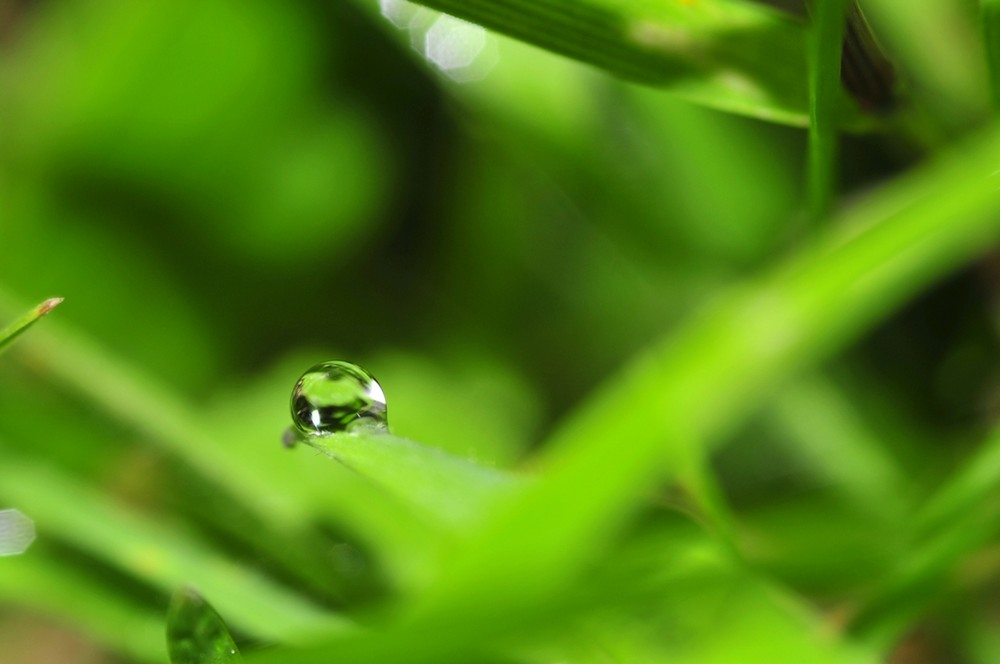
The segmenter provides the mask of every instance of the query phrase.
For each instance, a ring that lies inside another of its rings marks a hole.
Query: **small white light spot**
[[[743,73],[736,70],[728,69],[723,69],[716,73],[714,77],[717,82],[724,87],[734,92],[739,93],[748,97],[758,99],[765,99],[767,95],[756,82]]]
[[[401,29],[408,28],[413,16],[417,9],[412,3],[405,0],[379,0],[380,7],[382,15],[397,27]]]
[[[441,15],[425,33],[424,55],[443,72],[455,80],[463,82],[482,79],[495,62],[483,63],[480,58],[488,51],[489,36],[484,28],[447,15]]]
[[[671,54],[680,54],[688,56],[697,50],[699,45],[689,32],[683,29],[662,24],[642,21],[634,23],[630,26],[629,34],[634,42],[643,47]]]
[[[16,509],[0,510],[0,556],[10,556],[22,554],[26,551],[35,539],[35,528],[32,520]]]

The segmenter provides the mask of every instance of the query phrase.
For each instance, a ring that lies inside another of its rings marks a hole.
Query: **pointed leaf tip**
[[[64,298],[59,297],[48,299],[32,308],[12,323],[4,327],[0,328],[0,353],[15,340],[14,339],[24,332],[42,317],[46,315],[62,302]]]
[[[46,315],[65,300],[61,297],[54,297],[46,300],[37,306],[36,313],[39,317]]]

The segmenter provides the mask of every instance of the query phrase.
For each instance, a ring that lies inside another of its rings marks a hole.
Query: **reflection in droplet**
[[[307,436],[321,435],[354,430],[358,427],[387,429],[387,415],[386,400],[381,387],[371,374],[356,365],[341,361],[330,361],[316,365],[303,374],[294,387],[291,399],[291,411],[294,427],[300,435]],[[294,432],[286,433],[283,440],[286,446],[292,446],[296,441]]]
[[[35,528],[32,520],[16,509],[0,510],[0,556],[9,556],[18,555],[25,552],[35,539]]]

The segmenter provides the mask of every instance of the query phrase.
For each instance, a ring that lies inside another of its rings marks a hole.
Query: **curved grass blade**
[[[172,597],[167,618],[167,643],[171,664],[221,664],[241,662],[242,658],[223,620],[210,604],[193,588],[186,587],[178,590]]]
[[[0,330],[0,354],[21,334],[42,317],[46,315],[62,302],[64,298],[51,298],[46,300],[24,314],[12,323]]]
[[[598,67],[628,80],[663,88],[697,103],[723,110],[787,124],[804,125],[807,118],[807,83],[802,26],[792,17],[753,3],[722,0],[700,0],[696,2],[626,2],[622,0],[418,0],[418,3],[562,55]],[[383,0],[383,12],[403,4],[398,0]],[[847,124],[856,122],[856,118],[843,118]]]
[[[43,547],[35,547],[29,555],[5,559],[0,564],[0,605],[45,616],[75,628],[95,641],[138,664],[164,664],[166,657],[163,640],[164,618],[161,611],[152,611],[121,588],[110,588],[105,579],[77,564],[71,564],[57,554]]]
[[[841,79],[845,87],[864,110],[878,114],[891,112],[896,106],[896,76],[894,67],[875,38],[866,18],[862,12],[857,0],[851,0],[847,15],[841,64]]]
[[[389,634],[334,637],[295,652],[296,663],[321,664],[336,656],[341,664],[369,664],[401,660],[383,656],[399,647],[423,645],[423,652],[406,651],[408,662],[460,661],[468,648],[530,626],[539,611],[573,584],[605,542],[653,486],[673,476],[686,458],[703,453],[785,380],[833,353],[929,283],[987,249],[1000,232],[1000,193],[997,176],[999,133],[982,136],[977,145],[886,187],[846,216],[837,229],[776,271],[729,294],[637,360],[588,403],[551,440],[541,461],[546,472],[491,515],[446,564],[447,570]],[[253,660],[262,664],[286,661],[288,653],[258,653]],[[422,645],[428,634],[448,634],[448,639]],[[872,653],[861,652],[861,661],[873,661]]]
[[[356,629],[346,617],[325,610],[260,571],[235,563],[202,540],[160,523],[133,509],[127,508],[52,467],[40,463],[6,458],[4,462],[0,498],[11,504],[30,505],[40,537],[60,541],[86,553],[148,585],[171,593],[180,584],[193,582],[212,594],[237,628],[257,638],[282,642],[302,641],[316,634]]]
[[[253,547],[261,547],[283,563],[287,571],[313,585],[316,572],[303,566],[292,554],[306,545],[291,544],[292,540],[308,541],[311,536],[310,521],[314,518],[346,526],[378,551],[400,581],[407,584],[416,573],[414,561],[421,559],[416,550],[429,538],[419,522],[364,483],[343,479],[333,488],[327,488],[320,499],[306,481],[283,492],[263,491],[259,487],[285,483],[291,469],[274,464],[272,455],[246,452],[255,441],[245,441],[235,448],[225,445],[192,405],[154,377],[134,367],[73,328],[54,324],[24,340],[18,354],[30,362],[32,370],[48,377],[90,403],[111,418],[139,431],[147,440],[183,460],[190,468],[243,506],[273,532],[281,534],[282,546],[275,546],[276,538],[250,537],[238,532],[231,533]],[[20,310],[19,299],[0,288],[0,312]]]

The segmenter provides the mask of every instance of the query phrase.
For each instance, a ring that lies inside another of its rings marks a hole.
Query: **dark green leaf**
[[[187,587],[177,591],[172,598],[167,619],[167,644],[172,664],[222,664],[242,661],[237,648],[223,620],[207,601],[194,589]]]

